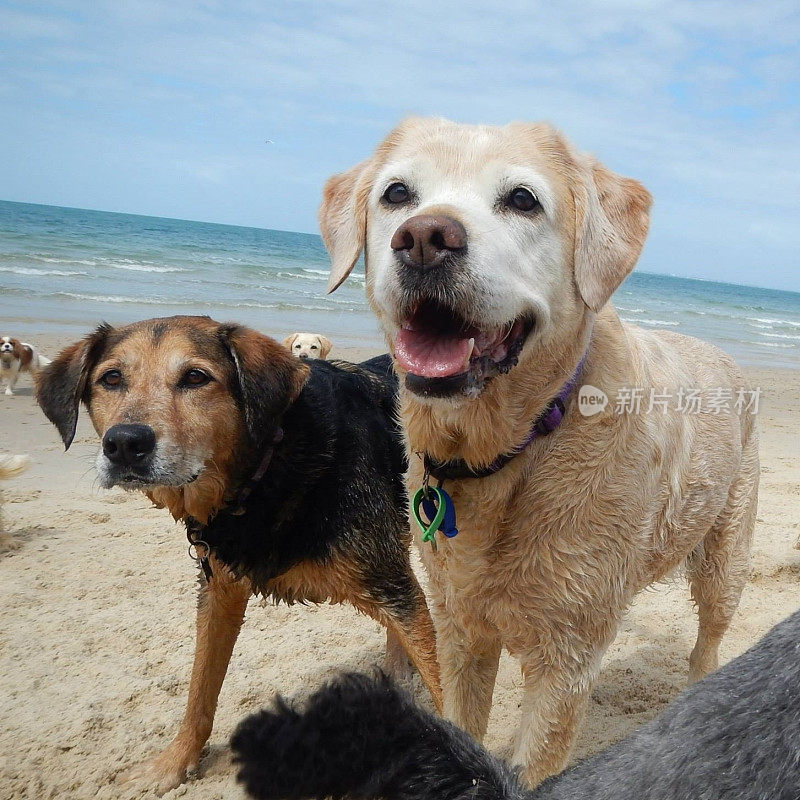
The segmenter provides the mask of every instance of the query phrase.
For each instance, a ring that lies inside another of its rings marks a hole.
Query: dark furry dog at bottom
[[[502,798],[528,800],[792,800],[800,799],[800,611],[773,628],[755,647],[679,695],[660,716],[622,741],[550,779],[532,791],[523,788],[514,772],[456,727],[420,709],[386,678],[347,674],[314,694],[300,709],[279,699],[272,710],[253,715],[242,723],[231,741],[240,766],[239,779],[257,800],[313,798],[385,798],[389,800],[447,800],[451,798]]]

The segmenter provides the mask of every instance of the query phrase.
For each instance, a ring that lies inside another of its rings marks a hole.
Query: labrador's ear
[[[649,225],[649,211],[652,204],[652,196],[638,181],[620,176],[608,170],[593,159],[585,158],[580,171],[584,178],[575,193],[576,219],[574,270],[576,284],[586,306],[594,311],[599,311],[635,265],[645,241]]]
[[[34,376],[36,400],[49,420],[55,425],[67,450],[71,446],[76,430],[80,402],[88,403],[90,392],[88,385],[89,374],[97,362],[107,339],[113,328],[104,323],[88,336],[64,349],[58,356]]]
[[[366,235],[367,215],[367,199],[374,170],[374,162],[371,157],[345,172],[328,178],[323,190],[323,196],[318,216],[322,237],[331,259],[331,271],[327,291],[331,293],[340,286],[351,272],[364,247]]]
[[[295,333],[283,339],[283,344],[287,349],[291,351],[293,345],[299,334],[300,333]]]
[[[258,448],[263,446],[282,415],[297,398],[309,374],[309,368],[300,360],[295,358],[278,342],[251,329],[233,324],[220,326],[219,334],[235,365],[237,383],[247,431],[254,445]]]
[[[325,359],[330,352],[332,348],[332,344],[331,340],[326,337],[322,335],[318,335],[318,338],[320,346],[320,350],[321,358]]]

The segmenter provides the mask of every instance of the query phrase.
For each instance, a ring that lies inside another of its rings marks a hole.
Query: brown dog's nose
[[[117,424],[107,430],[102,440],[102,450],[109,461],[116,465],[132,466],[143,463],[146,458],[152,454],[156,446],[156,440],[155,433],[150,426],[139,424]]]
[[[404,265],[423,270],[439,266],[449,255],[463,251],[467,244],[467,236],[463,225],[454,218],[443,215],[418,215],[406,220],[394,233],[390,245]]]

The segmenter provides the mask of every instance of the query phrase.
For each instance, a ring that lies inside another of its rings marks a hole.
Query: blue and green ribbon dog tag
[[[438,529],[449,539],[457,535],[455,506],[449,494],[443,489],[439,487],[422,487],[414,495],[412,499],[412,514],[422,533],[421,538],[423,542],[430,542],[435,549],[435,534]],[[421,508],[428,521],[424,520],[420,512]]]

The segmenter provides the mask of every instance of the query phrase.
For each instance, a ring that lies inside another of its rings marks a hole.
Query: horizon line
[[[209,220],[200,220],[124,211],[88,208],[77,206],[66,206],[49,203],[41,203],[28,201],[10,200],[0,198],[0,203],[37,206],[45,208],[54,208],[66,210],[139,217],[218,226],[223,227],[240,228],[250,230],[259,230],[315,237],[321,241],[321,234],[308,232],[213,221]],[[758,289],[796,295],[800,295],[800,289],[789,289],[770,287],[757,284],[735,283],[715,279],[661,272],[652,272],[635,268],[628,275],[635,273],[652,276],[673,278],[729,286]]]

